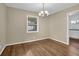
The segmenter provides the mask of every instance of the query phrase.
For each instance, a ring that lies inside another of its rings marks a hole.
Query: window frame
[[[27,24],[27,30],[26,28],[27,32],[28,33],[35,33],[39,32],[39,17],[37,16],[33,16],[29,15],[31,16],[27,16],[27,22],[26,26]],[[28,22],[28,17],[32,17],[37,18],[37,30],[35,31],[28,31],[28,25],[29,27]]]

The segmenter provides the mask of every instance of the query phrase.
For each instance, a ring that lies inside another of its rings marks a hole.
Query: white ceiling
[[[39,12],[42,10],[42,3],[7,3],[5,4],[9,7],[17,8],[30,11]],[[45,3],[45,10],[46,10],[51,14],[55,13],[56,12],[60,11],[73,6],[77,4],[71,3]]]

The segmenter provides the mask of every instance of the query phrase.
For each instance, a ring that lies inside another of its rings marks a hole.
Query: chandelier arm
[[[43,12],[44,10],[44,2],[43,4]]]
[[[42,5],[43,7],[41,8],[43,8],[41,12],[40,11],[39,16],[48,16],[48,11],[45,10],[45,4],[43,2]]]
[[[43,4],[43,15],[45,15],[44,3]]]

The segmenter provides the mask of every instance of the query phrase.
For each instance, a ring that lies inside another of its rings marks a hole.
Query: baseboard
[[[57,41],[61,43],[63,43],[67,45],[69,45],[69,43],[64,42],[56,39],[54,38],[42,38],[44,39],[39,39],[26,41],[15,43],[10,44],[6,44],[6,46],[8,46],[18,44],[27,43],[37,41],[47,39],[51,39]]]
[[[58,40],[54,38],[45,38],[41,39],[33,40],[21,42],[9,44],[6,44],[1,51],[0,54],[1,55],[7,45],[8,46],[18,44],[27,43],[37,41],[41,40],[50,39],[57,41],[66,45],[70,45],[68,43]]]
[[[41,40],[44,40],[48,38],[45,38],[41,39],[33,40],[21,42],[9,44],[4,45],[4,46],[1,51],[0,54],[0,56],[6,47],[7,46],[18,44],[26,43],[33,42]]]
[[[66,45],[69,45],[69,43],[64,42],[56,39],[54,38],[50,38],[50,39],[57,41]]]
[[[0,56],[4,50],[6,47],[6,46],[5,44],[0,52]]]
[[[7,44],[5,45],[8,46],[18,44],[27,43],[37,41],[46,39],[48,38],[43,38],[41,39],[32,40],[20,42],[17,43]]]

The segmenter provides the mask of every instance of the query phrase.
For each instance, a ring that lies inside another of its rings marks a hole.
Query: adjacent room
[[[75,3],[0,3],[0,56],[79,56],[79,4]]]

